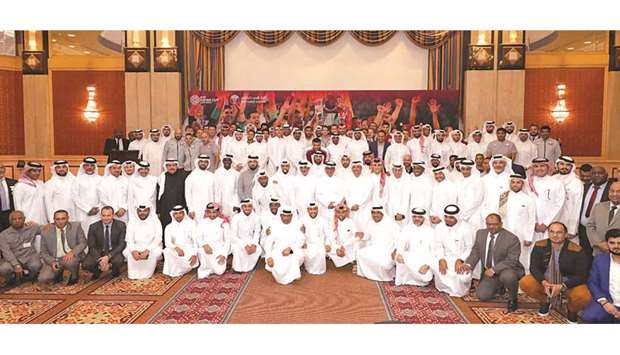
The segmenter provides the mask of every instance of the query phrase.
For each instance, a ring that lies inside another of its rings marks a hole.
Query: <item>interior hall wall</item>
[[[125,130],[125,75],[123,71],[55,70],[52,75],[54,151],[56,155],[93,155],[102,153],[104,141],[111,135],[114,129]],[[100,115],[99,119],[93,123],[86,121],[83,116],[83,110],[87,103],[87,85],[96,85],[96,100]]]
[[[0,155],[21,155],[25,154],[24,117],[23,86],[21,71],[0,69],[0,132],[2,132],[0,140]]]
[[[574,156],[601,156],[602,152],[603,117],[604,109],[605,81],[605,68],[542,68],[540,69],[527,69],[525,77],[525,92],[524,123],[528,125],[534,123],[541,125],[550,125],[552,132],[552,136],[561,139],[563,153]],[[569,118],[562,123],[556,122],[551,116],[551,111],[557,102],[556,87],[560,83],[566,84],[566,103],[570,113]]]

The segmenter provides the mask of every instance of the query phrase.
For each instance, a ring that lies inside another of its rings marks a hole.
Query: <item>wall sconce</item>
[[[612,71],[620,71],[620,31],[610,31],[609,34],[610,49],[609,70]]]
[[[28,30],[22,32],[22,69],[24,74],[47,74],[47,31],[42,31]]]
[[[124,52],[125,56],[125,72],[146,72],[150,71],[149,39],[149,31],[130,30],[132,31],[125,31],[125,48]]]
[[[465,42],[469,42],[467,58],[468,58],[468,70],[492,70],[494,67],[494,36],[493,31],[470,31],[468,40]]]
[[[499,31],[498,64],[498,69],[502,70],[519,69],[525,69],[525,49],[526,49],[524,41],[525,35],[525,31],[519,31],[512,30],[508,31]]]
[[[177,57],[178,49],[176,45],[176,31],[167,30],[159,31],[159,30],[155,32],[155,40],[156,46],[154,49],[154,55],[155,59],[154,68],[155,72],[174,72],[178,71],[178,62]]]
[[[83,116],[88,122],[92,123],[96,122],[100,115],[100,113],[97,107],[95,99],[96,93],[96,89],[95,85],[89,85],[87,88],[88,99],[87,104],[83,112]]]
[[[566,93],[566,84],[559,84],[556,86],[557,102],[551,112],[551,116],[559,123],[562,123],[568,118],[570,113],[566,105],[565,95]]]

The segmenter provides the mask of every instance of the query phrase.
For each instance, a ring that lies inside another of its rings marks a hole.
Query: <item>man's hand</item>
[[[148,259],[149,255],[150,255],[150,251],[148,250],[143,250],[145,251],[141,252],[141,255],[144,260]]]
[[[330,202],[328,206],[328,209],[332,209],[335,208],[335,204],[334,202]]]
[[[244,248],[247,254],[250,255],[257,251],[257,246],[254,244],[249,244],[244,247]]]
[[[417,271],[421,274],[425,274],[430,270],[430,266],[428,265],[424,265]]]
[[[292,249],[289,247],[288,247],[282,251],[282,255],[284,256],[288,256],[292,253]]]
[[[24,271],[21,265],[19,264],[14,267],[14,271],[16,275],[16,276],[19,280],[23,275]]]
[[[411,106],[417,106],[417,104],[421,101],[421,97],[419,96],[415,96],[411,98]]]
[[[401,264],[405,263],[404,262],[404,259],[402,255],[401,254],[397,254],[395,258],[395,261]]]
[[[300,228],[300,231],[303,233],[307,232],[306,231],[305,225],[302,224]]]
[[[547,226],[544,224],[538,224],[538,222],[535,226],[535,231],[540,233],[544,233],[547,229]]]
[[[207,244],[206,243],[203,247],[204,250],[206,254],[211,255],[213,252],[212,248]]]
[[[431,216],[431,223],[434,224],[439,224],[441,222],[441,218],[436,216]]]
[[[188,215],[191,219],[195,219],[195,212],[189,212]]]
[[[526,247],[528,247],[532,245],[532,241],[523,241],[523,245]]]
[[[457,273],[458,274],[462,274],[469,271],[469,266],[462,261],[460,259],[455,262],[455,270]]]
[[[191,255],[189,262],[192,267],[197,263],[198,259],[197,260],[197,255],[193,255],[192,257]]]
[[[340,257],[344,257],[345,255],[345,249],[342,245],[341,247],[339,247],[336,251],[337,256]]]
[[[495,270],[494,272],[493,268],[489,268],[485,270],[484,275],[489,278],[492,278],[495,274]]]
[[[330,253],[331,251],[331,245],[325,245],[325,249],[326,253]]]
[[[271,229],[269,226],[266,231],[266,235],[269,236],[271,233]]]
[[[396,221],[400,221],[406,218],[405,217],[405,216],[401,214],[397,214],[395,215],[395,219]]]
[[[428,107],[431,114],[436,114],[439,110],[441,106],[441,105],[437,103],[436,99],[433,98],[428,101]]]
[[[353,205],[352,205],[350,209],[354,212],[359,210],[359,205],[357,204]]]
[[[75,255],[73,251],[69,251],[69,252],[64,255],[66,256],[63,256],[63,261],[64,263],[68,263],[72,261],[74,259]]]
[[[99,269],[104,272],[106,271],[110,268],[109,257],[107,256],[103,256],[98,259]]]
[[[305,241],[301,248],[303,249],[307,249],[307,244]]]
[[[183,257],[184,256],[184,252],[183,249],[179,248],[180,247],[175,247],[175,250],[177,254],[179,257]]]
[[[135,250],[131,252],[131,254],[134,259],[134,260],[139,261],[142,257],[141,258],[141,253],[137,251],[135,251]]]
[[[51,265],[52,271],[54,272],[58,272],[60,269],[58,262],[53,262]]]
[[[88,213],[88,216],[92,216],[97,214],[99,212],[99,208],[97,207],[93,207],[93,209],[92,207]]]
[[[605,311],[616,318],[620,318],[620,313],[614,305],[610,302],[609,302],[602,306]]]
[[[273,268],[274,264],[273,258],[269,257],[266,261],[267,261],[267,265],[272,268]]]
[[[116,216],[120,218],[124,216],[126,214],[126,210],[122,208],[118,208],[120,209],[115,213]]]
[[[397,98],[396,100],[395,98],[395,102],[397,106],[402,106],[403,104],[403,100],[401,98]]]
[[[447,261],[444,259],[440,259],[439,262],[439,270],[442,275],[446,275],[448,268]]]
[[[217,261],[218,259],[218,264],[223,265],[226,261],[226,257],[223,255],[219,255]]]
[[[364,238],[364,233],[362,232],[356,232],[355,234],[355,238],[358,238],[356,239],[360,240]]]
[[[597,244],[598,248],[605,252],[609,252],[609,250],[607,242],[604,241]]]

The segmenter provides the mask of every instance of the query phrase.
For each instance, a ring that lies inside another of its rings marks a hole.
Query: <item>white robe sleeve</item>
[[[549,210],[545,212],[543,223],[548,226],[553,222],[557,220],[561,212],[564,205],[565,199],[565,190],[563,184],[556,180],[556,184],[550,192],[552,200],[551,206],[549,206]]]
[[[527,223],[527,227],[525,228],[524,239],[531,242],[534,240],[535,230],[535,225],[537,220],[536,215],[536,205],[534,200],[530,197],[527,209],[528,216],[527,221],[522,222]]]

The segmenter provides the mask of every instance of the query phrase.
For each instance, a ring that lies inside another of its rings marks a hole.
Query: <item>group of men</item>
[[[294,128],[285,124],[281,127],[206,127],[200,132],[170,128],[151,130],[148,141],[135,132],[136,140],[106,143],[113,150],[120,146],[139,151],[140,162],[110,161],[100,176],[96,158],[85,157],[75,177],[65,161],[55,161],[51,169],[52,177],[44,184],[40,179],[42,164],[28,162],[18,183],[4,179],[5,190],[0,191],[1,213],[12,210],[0,236],[0,273],[12,283],[27,275],[42,282],[61,281],[63,269],[70,272],[69,283],[77,283],[80,263],[96,277],[109,270],[117,276],[126,259],[129,279],[151,278],[163,254],[165,275],[178,276],[197,268],[198,278],[225,272],[229,257],[236,272],[251,271],[261,257],[277,282],[285,285],[300,278],[302,267],[311,274],[324,274],[328,259],[337,267],[352,264],[357,275],[378,281],[393,281],[399,285],[427,286],[433,281],[438,290],[460,298],[469,293],[473,279],[478,279],[477,294],[481,300],[491,299],[504,290],[509,294],[508,311],[516,310],[519,289],[540,301],[542,316],[565,295],[568,301],[568,320],[575,321],[580,310],[582,321],[618,321],[620,301],[619,271],[620,220],[615,214],[620,198],[620,183],[607,182],[607,174],[591,174],[591,182],[585,185],[576,174],[574,159],[561,155],[559,142],[549,137],[550,128],[535,128],[517,130],[511,122],[496,130],[494,121],[486,121],[483,131],[473,131],[467,140],[459,130],[431,130],[431,126],[415,126],[408,131],[343,126]],[[598,286],[585,285],[589,276],[602,278]],[[609,271],[606,275],[600,265],[606,261]]]

